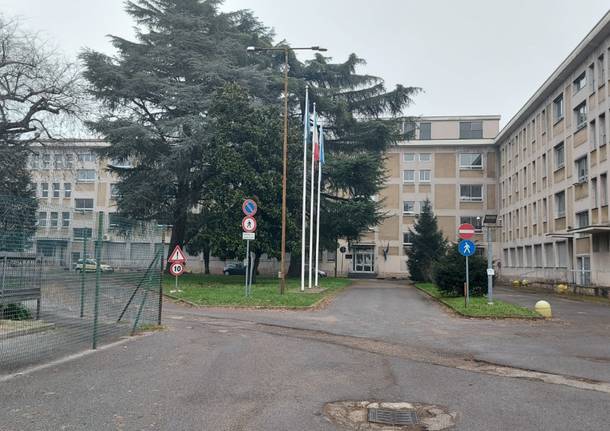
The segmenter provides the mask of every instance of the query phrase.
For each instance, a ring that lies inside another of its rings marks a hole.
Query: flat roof
[[[504,139],[509,135],[526,119],[537,110],[538,106],[555,92],[559,84],[569,77],[573,70],[581,64],[601,43],[610,33],[610,9],[567,57],[544,82],[532,96],[527,100],[525,104],[511,119],[496,137],[496,142]]]

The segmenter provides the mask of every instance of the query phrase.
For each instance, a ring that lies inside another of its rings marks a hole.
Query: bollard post
[[[99,312],[99,302],[101,267],[100,268],[103,234],[103,218],[104,214],[101,210],[98,214],[98,226],[97,239],[95,245],[96,272],[95,285],[94,312],[93,337],[92,349],[97,349],[98,316]]]

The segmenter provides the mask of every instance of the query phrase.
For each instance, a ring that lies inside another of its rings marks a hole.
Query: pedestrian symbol
[[[473,255],[476,249],[475,245],[472,241],[466,240],[462,240],[458,245],[458,250],[460,254],[467,257]]]

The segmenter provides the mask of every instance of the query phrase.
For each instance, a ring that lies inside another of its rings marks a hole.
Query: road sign
[[[176,276],[176,277],[181,275],[184,271],[184,267],[182,263],[173,263],[170,267],[169,272],[170,270],[170,274]]]
[[[245,240],[255,240],[255,233],[253,232],[243,232],[242,235],[242,239]]]
[[[251,199],[247,199],[243,202],[242,209],[243,213],[247,216],[253,216],[256,214],[257,210],[257,205],[255,201]]]
[[[458,228],[458,234],[461,239],[465,239],[465,240],[469,239],[473,237],[475,233],[475,229],[473,225],[468,223],[463,223],[465,224],[461,224]]]
[[[186,262],[186,258],[185,255],[179,245],[176,245],[168,260],[171,263],[180,263],[184,264]]]
[[[244,232],[255,232],[257,227],[257,224],[255,219],[251,216],[247,216],[243,218],[242,223],[242,228]]]
[[[460,254],[467,257],[472,256],[475,252],[476,248],[474,243],[472,241],[466,240],[462,240],[458,245],[458,250]]]

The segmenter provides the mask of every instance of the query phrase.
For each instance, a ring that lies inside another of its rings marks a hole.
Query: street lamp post
[[[285,287],[285,259],[286,237],[286,210],[287,169],[288,149],[288,57],[289,51],[302,50],[325,51],[327,50],[318,46],[306,47],[297,47],[295,48],[287,46],[268,48],[251,46],[247,47],[247,52],[266,51],[284,51],[284,121],[283,144],[283,163],[282,186],[282,210],[281,233],[281,252],[280,275],[280,293],[284,295]]]

